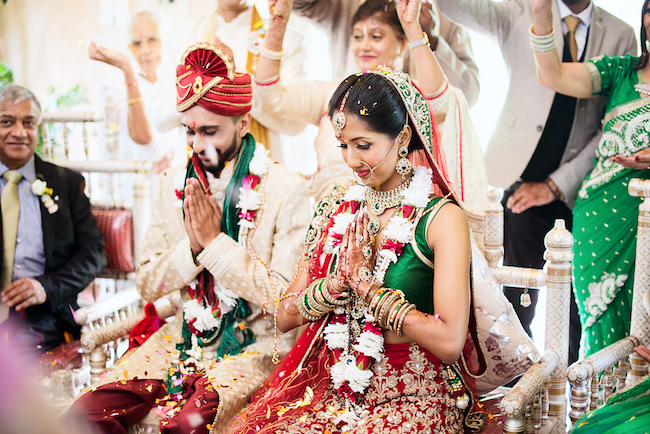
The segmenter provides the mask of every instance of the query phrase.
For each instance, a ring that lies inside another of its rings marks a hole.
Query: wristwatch
[[[413,49],[418,47],[424,45],[430,46],[428,34],[425,32],[423,32],[423,38],[419,40],[412,42],[408,42],[407,44],[408,48],[412,50]]]

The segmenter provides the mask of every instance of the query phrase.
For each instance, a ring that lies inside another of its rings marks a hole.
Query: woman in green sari
[[[650,178],[650,149],[650,85],[650,66],[648,62],[647,35],[650,28],[650,13],[647,0],[643,4],[641,34],[642,56],[600,57],[581,63],[561,63],[556,50],[551,8],[552,0],[532,0],[534,22],[530,36],[537,62],[538,75],[541,83],[557,92],[578,98],[587,98],[600,95],[606,97],[603,133],[594,160],[595,167],[583,182],[573,213],[573,234],[575,238],[573,272],[574,289],[583,328],[581,351],[582,357],[591,354],[615,342],[629,334],[633,283],[638,205],[641,200],[630,196],[626,189],[631,178]]]

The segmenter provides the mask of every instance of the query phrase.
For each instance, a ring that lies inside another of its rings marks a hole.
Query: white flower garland
[[[243,186],[239,188],[240,194],[238,202],[235,206],[240,210],[238,226],[240,226],[238,242],[245,247],[249,232],[254,226],[254,220],[257,212],[261,207],[263,199],[260,189],[260,185],[265,174],[266,174],[271,163],[269,156],[269,151],[260,144],[256,144],[256,148],[252,159],[249,164],[249,175],[245,178]]]
[[[347,385],[352,392],[362,394],[370,384],[373,374],[368,363],[368,358],[379,362],[384,352],[384,340],[383,335],[373,316],[367,313],[364,316],[363,329],[352,346],[353,354],[345,354],[351,338],[343,307],[334,310],[334,322],[328,323],[323,332],[328,348],[336,353],[340,351],[337,362],[329,368],[333,387],[337,390]],[[400,207],[403,213],[405,207],[413,207],[404,215],[397,215],[391,218],[382,232],[385,236],[377,254],[377,261],[372,274],[376,283],[382,284],[387,270],[391,263],[396,263],[404,245],[411,242],[415,222],[416,208],[422,208],[427,205],[432,191],[431,170],[423,167],[415,167],[410,185],[404,190]],[[324,251],[331,254],[338,254],[342,238],[357,214],[349,211],[333,215],[333,224],[329,229]],[[344,197],[345,202],[361,202],[365,200],[367,187],[356,185],[349,188]],[[336,423],[343,422],[349,427],[353,427],[360,416],[351,413]]]
[[[359,369],[357,359],[353,354],[348,356],[344,356],[330,368],[330,374],[333,386],[337,389],[347,382],[351,390],[360,394],[368,387],[373,374],[372,370],[368,369]],[[377,361],[383,356],[384,340],[382,333],[376,331],[371,327],[366,326],[353,345],[353,349],[364,355]],[[329,350],[346,350],[349,339],[348,326],[346,323],[330,323],[324,330],[324,334]],[[366,313],[364,318],[367,325],[375,322],[374,317]],[[347,360],[351,358],[355,360]]]

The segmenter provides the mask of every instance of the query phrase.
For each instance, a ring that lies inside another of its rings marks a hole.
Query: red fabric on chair
[[[129,334],[129,347],[127,351],[140,346],[155,332],[165,324],[165,320],[159,317],[154,304],[150,302],[144,306],[145,318],[136,324]]]
[[[104,236],[108,263],[103,272],[134,272],[133,225],[131,211],[127,210],[93,209],[92,212],[97,222],[98,227]]]
[[[71,369],[80,368],[83,362],[82,357],[81,344],[79,340],[58,346],[49,351],[46,352],[36,359],[36,367],[40,374],[47,376],[49,376],[53,371],[61,369]]]

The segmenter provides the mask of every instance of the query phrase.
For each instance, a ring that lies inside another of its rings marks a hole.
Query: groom
[[[162,173],[151,222],[146,234],[137,281],[138,290],[145,299],[151,300],[180,289],[184,300],[183,315],[162,328],[81,398],[74,404],[104,433],[125,433],[124,426],[136,424],[155,406],[154,413],[162,417],[160,428],[163,433],[220,432],[246,404],[273,368],[275,306],[295,272],[310,216],[308,196],[304,180],[269,160],[266,149],[248,134],[252,101],[251,79],[249,73],[236,73],[230,59],[213,44],[199,42],[186,51],[177,70],[177,110],[181,112],[188,142],[194,153],[186,168],[171,169]],[[276,343],[281,355],[289,349],[293,341],[287,336]]]

